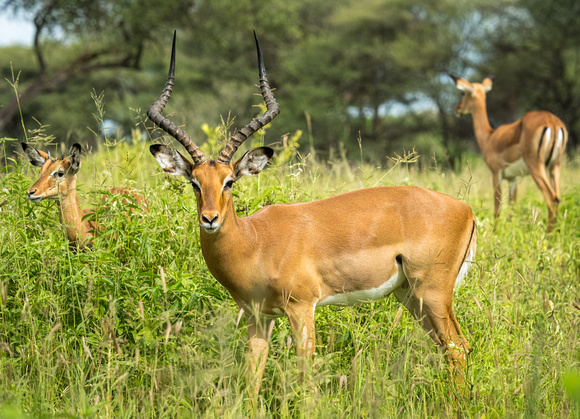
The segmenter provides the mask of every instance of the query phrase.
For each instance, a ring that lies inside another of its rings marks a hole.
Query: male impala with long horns
[[[375,300],[393,293],[409,310],[448,357],[453,371],[459,375],[469,347],[452,309],[453,290],[461,281],[474,257],[476,246],[476,227],[471,207],[444,194],[413,186],[378,187],[354,191],[318,201],[268,206],[248,217],[238,218],[234,207],[232,191],[236,181],[245,175],[257,175],[273,156],[273,150],[267,147],[253,148],[234,163],[232,158],[239,146],[250,136],[273,119],[279,112],[279,107],[270,89],[257,37],[260,86],[267,110],[233,135],[217,159],[208,159],[183,130],[161,115],[173,89],[175,64],[175,36],[170,68],[164,91],[148,112],[149,118],[183,145],[191,157],[192,162],[173,148],[159,144],[151,146],[151,152],[166,173],[185,177],[191,183],[196,196],[202,252],[210,272],[230,293],[246,315],[248,327],[248,376],[250,395],[255,396],[259,390],[266,362],[271,328],[278,317],[287,316],[290,322],[298,357],[302,364],[315,350],[314,314],[316,307],[332,304],[349,305]]]
[[[494,192],[494,216],[498,217],[502,200],[501,183],[503,178],[510,182],[509,196],[511,201],[515,201],[517,196],[517,177],[530,174],[541,191],[547,203],[549,213],[548,222],[548,232],[553,231],[560,197],[559,183],[561,163],[567,141],[568,135],[565,125],[559,118],[547,111],[532,111],[525,114],[521,119],[509,124],[502,125],[494,130],[489,124],[486,106],[486,93],[492,89],[492,80],[488,77],[480,83],[471,83],[465,79],[450,75],[459,89],[465,93],[455,108],[456,113],[462,115],[471,113],[476,139],[485,161],[492,172]],[[550,174],[550,181],[546,173]]]

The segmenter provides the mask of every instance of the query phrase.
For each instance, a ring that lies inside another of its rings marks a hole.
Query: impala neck
[[[489,122],[488,117],[485,98],[483,100],[479,100],[475,101],[472,111],[472,116],[475,136],[478,144],[481,150],[486,149],[488,144],[488,140],[493,130]]]
[[[241,275],[244,275],[239,271],[244,268],[238,264],[238,260],[248,260],[252,253],[256,252],[256,233],[251,222],[246,218],[241,218],[237,216],[234,206],[231,200],[229,206],[227,213],[219,230],[212,234],[207,233],[204,229],[200,227],[200,239],[203,256],[210,271],[216,279],[230,291],[235,299],[239,287],[238,278],[232,277],[230,273],[235,272]]]
[[[83,220],[84,213],[80,206],[76,189],[76,179],[72,179],[69,183],[67,196],[62,199],[56,201],[59,209],[59,216],[61,223],[63,223],[66,229],[67,238],[71,244],[75,244],[80,240],[81,242],[88,237],[93,235],[89,232],[94,229],[92,225],[89,221]]]

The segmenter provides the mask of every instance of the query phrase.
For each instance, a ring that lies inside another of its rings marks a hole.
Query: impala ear
[[[472,85],[466,79],[453,76],[451,76],[454,80],[457,88],[462,91],[470,93],[473,93],[474,90]]]
[[[70,167],[69,169],[72,174],[76,174],[79,171],[81,162],[81,148],[80,144],[76,143],[71,146],[71,147],[69,151],[69,157]]]
[[[485,91],[486,93],[492,89],[493,82],[492,77],[494,76],[488,76],[482,81],[482,85],[484,89],[484,93]]]
[[[234,172],[236,179],[246,175],[250,176],[259,174],[270,160],[272,158],[274,151],[268,147],[261,147],[259,148],[251,149],[242,156],[234,165]]]
[[[183,176],[191,182],[192,176],[191,176],[194,165],[189,160],[184,157],[176,150],[170,147],[160,144],[155,144],[150,146],[150,151],[157,161],[163,170],[169,174],[177,176]]]
[[[21,144],[24,152],[32,165],[38,167],[42,167],[46,161],[50,156],[45,152],[37,149],[23,142]]]

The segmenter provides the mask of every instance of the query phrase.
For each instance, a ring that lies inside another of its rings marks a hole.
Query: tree
[[[395,148],[411,148],[424,133],[437,133],[431,139],[447,138],[445,143],[451,151],[447,104],[441,96],[446,89],[440,78],[458,58],[457,51],[463,32],[457,29],[458,23],[469,9],[450,1],[436,2],[420,0],[411,3],[402,0],[339,1],[320,24],[323,29],[306,35],[306,39],[292,50],[293,59],[285,63],[294,99],[291,104],[298,105],[293,110],[297,118],[305,109],[311,114],[315,136],[320,140],[319,146],[336,145],[348,137],[352,145],[359,134],[370,146],[371,153],[380,155]],[[435,147],[424,141],[424,148]]]
[[[489,97],[490,116],[500,123],[510,122],[520,117],[528,110],[541,109],[550,111],[561,117],[566,124],[570,134],[568,150],[578,145],[580,138],[580,81],[577,76],[580,69],[580,28],[577,23],[580,16],[580,3],[573,0],[564,0],[556,2],[549,2],[542,0],[520,1],[505,2],[502,8],[492,5],[481,9],[493,23],[479,41],[483,59],[474,66],[481,75],[495,74],[494,88]]]
[[[133,0],[2,0],[0,7],[16,12],[23,11],[32,15],[35,27],[34,43],[33,47],[37,65],[37,71],[32,81],[25,81],[19,97],[20,106],[25,104],[41,94],[62,89],[74,78],[84,77],[97,70],[126,68],[139,69],[145,47],[163,33],[169,38],[170,32],[165,22],[172,21],[172,26],[183,24],[188,11],[194,6],[194,0],[180,0],[173,2],[159,2],[151,0],[138,1]],[[65,62],[53,63],[47,57],[47,52],[58,44],[57,35],[73,45],[74,55]],[[13,123],[18,111],[18,102],[15,98],[0,109],[0,132]]]

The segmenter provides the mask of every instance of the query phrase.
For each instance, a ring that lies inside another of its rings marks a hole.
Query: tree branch
[[[41,33],[46,23],[46,18],[52,10],[55,3],[51,0],[46,3],[45,7],[42,8],[34,18],[35,31],[34,40],[34,51],[38,62],[39,68],[39,78],[43,78],[46,73],[46,65],[40,44],[40,39]]]

